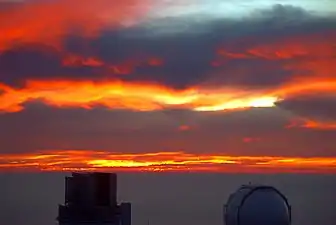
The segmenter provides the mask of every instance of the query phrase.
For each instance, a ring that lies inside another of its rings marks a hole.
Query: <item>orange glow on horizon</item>
[[[13,170],[15,171],[23,169],[37,171],[69,171],[73,170],[92,171],[107,171],[111,170],[120,171],[173,171],[177,172],[189,171],[200,172],[204,171],[213,172],[288,172],[305,172],[309,171],[333,173],[336,173],[336,158],[310,157],[312,158],[294,157],[258,156],[237,156],[215,155],[200,155],[182,152],[167,152],[127,154],[117,153],[113,153],[105,151],[97,151],[73,150],[71,151],[52,151],[36,153],[18,154],[2,154],[0,157],[0,170]]]

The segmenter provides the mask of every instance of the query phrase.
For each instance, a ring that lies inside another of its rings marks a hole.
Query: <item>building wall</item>
[[[131,203],[123,203],[120,205],[117,204],[117,178],[116,174],[100,173],[73,173],[71,177],[66,177],[65,194],[65,205],[59,205],[59,213],[58,220],[60,225],[83,225],[78,221],[90,221],[90,225],[102,225],[100,224],[109,225],[131,225]]]
[[[110,197],[109,195],[110,199],[111,205],[117,205],[117,175],[115,174],[109,174],[110,176]]]
[[[67,204],[71,203],[74,205],[80,205],[85,206],[94,205],[94,198],[95,200],[94,191],[94,181],[92,177],[88,176],[85,174],[76,174],[72,177],[66,177],[65,194],[65,204]]]
[[[111,199],[110,197],[111,193],[111,189],[110,174],[101,173],[97,173],[93,178],[95,183],[95,189],[94,193],[95,197],[95,205],[98,206],[111,206]]]
[[[131,203],[121,203],[120,206],[120,225],[131,225],[132,223],[132,214]]]

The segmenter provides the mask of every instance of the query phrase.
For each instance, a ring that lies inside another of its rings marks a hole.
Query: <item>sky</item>
[[[293,1],[259,0],[249,1],[201,0],[25,0],[18,1],[0,0],[0,171],[63,171],[76,170],[133,171],[200,171],[223,172],[297,172],[336,173],[336,151],[335,147],[336,129],[336,3],[332,0],[297,0]]]

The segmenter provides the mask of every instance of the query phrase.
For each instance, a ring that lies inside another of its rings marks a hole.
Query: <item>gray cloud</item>
[[[316,93],[314,94],[310,94],[287,98],[282,101],[277,103],[278,107],[288,110],[299,116],[306,118],[328,122],[336,122],[336,96],[331,94],[327,95],[322,93]]]
[[[149,66],[144,63],[135,66],[134,71],[128,75],[121,76],[101,67],[80,66],[76,67],[66,67],[61,64],[62,56],[51,48],[43,46],[22,46],[0,54],[0,81],[12,84],[27,78],[50,79],[58,78],[79,79],[112,79],[116,78],[131,81],[154,81],[178,88],[183,88],[187,86],[210,81],[220,84],[227,85],[264,87],[276,85],[290,79],[292,71],[283,69],[284,59],[270,61],[266,59],[255,58],[235,59],[228,57],[219,58],[228,62],[220,67],[214,67],[210,65],[217,57],[216,50],[220,47],[233,52],[242,52],[261,43],[270,43],[275,40],[296,35],[304,36],[320,32],[326,32],[336,28],[336,18],[325,18],[315,17],[302,9],[291,6],[276,5],[271,10],[257,11],[249,17],[241,19],[222,19],[192,23],[186,32],[180,32],[163,35],[148,35],[154,31],[147,27],[138,27],[120,30],[103,32],[99,38],[92,40],[84,39],[80,37],[68,37],[65,44],[67,51],[86,57],[97,57],[101,59],[107,64],[113,65],[126,62],[143,60],[149,57],[161,57],[164,61],[164,65],[157,67]],[[183,20],[177,18],[167,22],[174,24],[185,24]]]
[[[99,150],[105,150],[113,152],[143,152],[176,151],[183,150],[187,152],[242,155],[295,155],[312,156],[321,155],[326,156],[336,154],[331,140],[335,138],[336,132],[326,132],[318,133],[313,130],[287,130],[283,128],[293,116],[277,108],[265,109],[256,109],[238,112],[225,112],[203,113],[180,110],[170,110],[150,112],[111,111],[101,108],[97,108],[93,110],[73,109],[56,109],[37,104],[30,104],[25,111],[19,113],[5,114],[0,117],[0,137],[1,145],[0,152],[15,153],[39,150],[74,150],[78,149]],[[246,143],[242,140],[247,137],[252,138],[260,138],[259,142]],[[189,126],[190,130],[178,130],[181,125]],[[318,147],[322,140],[325,147],[322,149]],[[21,141],[13,142],[17,138]]]

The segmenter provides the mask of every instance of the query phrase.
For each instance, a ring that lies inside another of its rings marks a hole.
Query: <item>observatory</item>
[[[108,173],[72,173],[72,176],[65,178],[65,201],[64,205],[59,205],[58,213],[58,217],[57,219],[60,225],[81,225],[85,224],[98,225],[104,224],[105,225],[131,225],[131,203],[125,203],[117,204],[117,175]]]
[[[271,186],[257,185],[252,185],[250,184],[241,186],[238,190],[229,196],[227,203],[224,207],[224,225],[291,225],[291,208],[286,198],[280,191],[275,188]]]

